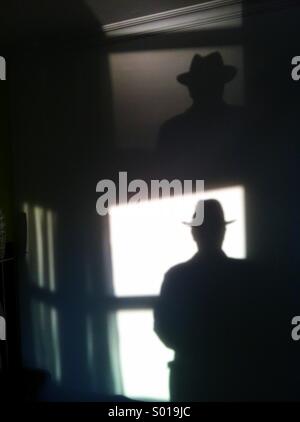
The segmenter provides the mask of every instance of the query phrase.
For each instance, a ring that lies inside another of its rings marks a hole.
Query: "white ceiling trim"
[[[191,6],[171,10],[154,14],[104,25],[102,29],[108,37],[139,36],[149,34],[195,31],[197,30],[213,28],[237,28],[242,26],[242,20],[245,15],[245,11],[243,11],[243,0],[213,0]],[[247,15],[254,15],[266,12],[271,12],[276,11],[293,6],[300,6],[299,0],[271,0],[252,3],[247,3]]]
[[[215,0],[195,5],[167,11],[123,21],[105,25],[103,26],[103,30],[108,37],[119,37],[135,35],[152,34],[182,31],[191,31],[201,29],[207,26],[223,25],[230,26],[233,24],[237,26],[241,23],[242,13],[242,0]]]

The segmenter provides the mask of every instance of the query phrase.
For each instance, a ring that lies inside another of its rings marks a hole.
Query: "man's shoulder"
[[[253,263],[252,263],[246,259],[242,258],[238,258],[226,257],[225,261],[224,261],[227,266],[233,269],[244,271],[246,272],[252,270],[250,269],[254,269],[254,267]]]
[[[179,263],[170,268],[166,273],[166,276],[175,276],[184,272],[189,271],[194,267],[194,258],[190,258],[189,260]]]
[[[170,277],[179,275],[186,272],[194,271],[198,267],[203,267],[208,264],[204,261],[197,259],[196,255],[188,260],[180,263],[172,267],[166,272],[166,276]],[[223,259],[223,264],[237,268],[247,268],[251,265],[247,260],[239,258],[234,258],[225,256],[224,261]],[[220,261],[218,265],[223,265]]]
[[[235,258],[226,256],[226,262],[227,262],[232,265],[239,266],[245,266],[246,264],[246,260],[241,258]]]
[[[165,280],[174,283],[177,281],[180,283],[183,279],[186,280],[187,276],[192,275],[197,269],[197,265],[195,261],[195,257],[193,257],[188,260],[175,265],[168,270],[165,274]]]
[[[172,117],[167,120],[162,124],[161,129],[163,131],[172,130],[170,129],[176,128],[184,123],[187,119],[187,111],[186,111]]]
[[[192,262],[192,258],[191,260],[177,264],[172,267],[165,273],[164,280],[162,286],[162,292],[171,292],[175,293],[182,290],[183,285],[182,281],[187,279],[187,275],[188,276],[192,270],[193,265]]]

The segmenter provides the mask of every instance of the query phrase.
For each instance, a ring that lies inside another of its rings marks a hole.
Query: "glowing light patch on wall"
[[[37,279],[39,287],[45,287],[44,261],[44,241],[43,232],[44,214],[44,210],[39,207],[34,207],[35,230],[36,240],[37,267],[38,272],[37,273]]]
[[[26,203],[23,206],[23,210],[26,215],[27,221],[27,256],[26,254],[27,263],[31,273],[32,280],[38,287],[49,290],[52,292],[56,292],[56,270],[55,247],[57,218],[55,213],[51,210],[37,206],[31,206]]]
[[[135,204],[121,205],[110,209],[110,226],[113,272],[114,291],[116,296],[142,296],[159,294],[160,289],[164,274],[171,266],[188,259],[196,252],[196,246],[191,236],[190,229],[181,222],[190,220],[198,200],[212,198],[219,200],[223,207],[226,220],[237,220],[232,224],[228,226],[223,247],[228,256],[239,258],[246,258],[245,209],[244,188],[239,186],[208,191],[203,194],[195,194]],[[160,341],[153,330],[153,310],[121,310],[116,312],[116,327],[110,324],[112,337],[116,336],[111,354],[118,355],[118,362],[114,365],[116,370],[117,392],[133,398],[161,400],[169,400],[168,362],[172,360],[174,352],[166,348]]]
[[[56,262],[55,258],[56,234],[56,215],[52,210],[24,203],[23,206],[23,211],[26,215],[27,221],[27,233],[26,258],[28,269],[29,278],[46,296],[50,302],[56,297],[53,295],[56,291]],[[53,381],[61,382],[62,373],[60,349],[59,316],[55,307],[34,297],[36,293],[32,293],[31,306],[33,330],[33,345],[37,367],[48,370],[51,374]]]
[[[208,47],[179,48],[140,51],[112,52],[108,55],[113,99],[116,144],[122,148],[140,148],[142,143],[143,148],[155,149],[161,124],[165,121],[189,108],[191,103],[188,90],[183,88],[176,80],[177,75],[187,71],[194,55],[199,54],[205,56],[215,51],[220,52],[225,63],[236,66],[238,70],[236,77],[229,84],[225,84],[224,100],[230,104],[241,105],[245,104],[244,61],[243,45],[216,45]]]
[[[61,370],[60,347],[58,324],[58,317],[56,309],[34,299],[33,298],[31,308],[33,323],[34,346],[36,358],[36,363],[38,367],[49,371],[55,381],[60,382],[61,378]]]
[[[110,211],[110,227],[113,273],[113,283],[116,296],[134,296],[155,295],[159,294],[160,289],[164,274],[171,266],[188,259],[196,252],[196,246],[191,236],[190,229],[181,222],[190,221],[197,201],[202,198],[214,198],[220,201],[223,207],[226,220],[236,219],[235,223],[228,225],[223,248],[228,256],[236,258],[245,258],[246,254],[244,189],[240,186],[233,187],[182,196],[133,204],[129,204],[113,207]]]
[[[129,310],[117,312],[117,320],[119,339],[120,362],[124,393],[129,397],[141,399],[146,399],[169,400],[169,391],[168,370],[167,363],[173,359],[174,352],[164,346],[153,331],[153,310]]]
[[[50,291],[54,292],[56,290],[55,269],[54,245],[54,215],[49,209],[46,213],[47,229],[47,235],[48,257],[48,269],[49,275],[48,273]]]

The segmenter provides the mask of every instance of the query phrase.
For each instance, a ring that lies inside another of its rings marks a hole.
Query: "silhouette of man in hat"
[[[252,387],[250,378],[246,374],[251,372],[251,360],[249,356],[251,345],[248,341],[252,341],[246,323],[249,319],[245,305],[248,298],[246,278],[251,276],[243,260],[228,258],[222,249],[226,226],[233,221],[226,222],[221,204],[215,199],[204,200],[204,221],[202,225],[190,227],[199,251],[189,261],[175,266],[166,273],[157,305],[155,309],[155,331],[165,345],[175,351],[175,359],[170,365],[170,389],[172,401],[240,400],[249,398],[248,389]]]
[[[169,158],[179,157],[183,159],[189,158],[198,160],[198,165],[201,164],[204,170],[213,163],[211,157],[216,165],[223,165],[225,157],[233,154],[233,148],[240,139],[240,133],[243,128],[243,118],[244,114],[241,107],[226,104],[223,98],[225,84],[233,80],[238,70],[233,66],[224,64],[220,52],[215,52],[206,56],[196,54],[193,58],[188,72],[178,75],[177,80],[187,88],[193,103],[191,107],[181,114],[174,117],[164,123],[160,130],[158,142],[158,150],[160,154]],[[218,157],[223,159],[218,164]]]

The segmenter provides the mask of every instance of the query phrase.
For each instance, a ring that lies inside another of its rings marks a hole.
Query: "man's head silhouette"
[[[222,101],[224,89],[224,85],[229,82],[235,77],[237,70],[234,66],[224,65],[222,57],[219,52],[215,52],[204,57],[200,55],[196,54],[193,58],[188,72],[178,75],[177,78],[178,82],[188,87],[190,95],[196,105],[214,105],[219,103]]]
[[[197,244],[198,248],[201,253],[207,254],[212,254],[221,250],[225,234],[226,229],[226,225],[231,223],[234,221],[225,221],[223,209],[219,201],[213,199],[203,200],[202,202],[204,206],[204,217],[203,224],[196,226],[192,226],[192,234],[193,238]],[[200,200],[195,208],[199,207]]]

